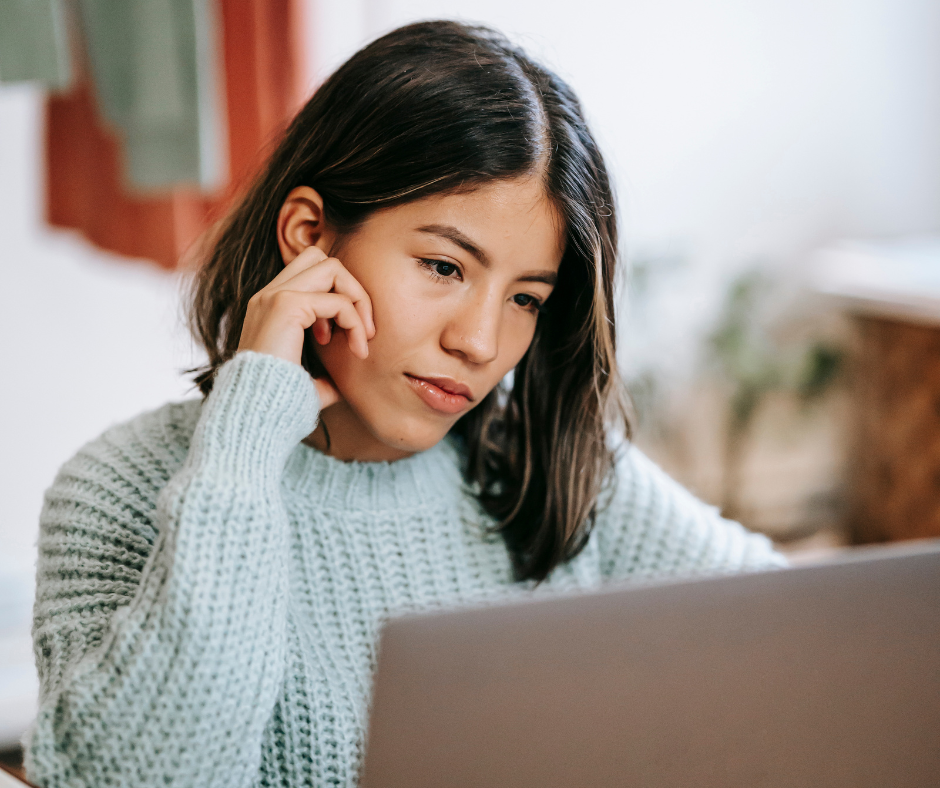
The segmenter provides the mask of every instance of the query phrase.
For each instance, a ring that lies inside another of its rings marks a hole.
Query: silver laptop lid
[[[833,563],[765,573],[604,591],[594,594],[526,602],[501,607],[404,618],[390,623],[383,632],[363,780],[363,788],[544,788],[594,786],[773,788],[786,786],[898,788],[940,786],[940,541],[899,549],[867,550]]]

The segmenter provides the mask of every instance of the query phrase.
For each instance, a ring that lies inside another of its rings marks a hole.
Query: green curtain
[[[71,63],[68,46],[65,10],[62,0],[0,0],[0,82],[41,81],[53,89],[66,89],[71,82]]]
[[[101,114],[122,138],[123,168],[128,186],[139,191],[162,191],[188,184],[210,191],[225,183],[227,163],[216,66],[218,61],[214,7],[211,0],[75,0],[74,5],[66,0],[0,0],[0,78],[4,81],[39,80],[54,88],[65,88],[70,80],[68,21],[75,22],[73,40],[82,42]]]
[[[222,142],[222,125],[217,107],[215,22],[209,0],[79,0],[78,6],[91,69],[102,114],[120,130],[125,144],[125,170],[131,184],[143,189],[160,189],[188,183],[210,189],[220,185],[225,179],[224,164],[227,159]]]

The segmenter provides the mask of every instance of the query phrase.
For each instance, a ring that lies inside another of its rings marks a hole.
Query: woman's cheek
[[[442,320],[448,312],[446,293],[439,292],[447,286],[437,285],[438,290],[433,289],[435,284],[427,282],[427,276],[418,271],[407,273],[394,282],[388,282],[386,287],[381,290],[381,297],[373,300],[373,312],[376,324],[376,334],[374,342],[381,342],[383,347],[409,353],[436,329],[443,330]]]
[[[518,364],[529,348],[534,338],[536,324],[534,318],[524,314],[514,316],[511,320],[504,321],[504,329],[500,338],[500,346],[506,350],[504,362],[507,366],[507,372]]]
[[[318,355],[323,365],[333,381],[340,387],[341,393],[343,384],[354,376],[357,364],[363,362],[351,352],[345,331],[334,326],[330,341],[325,345],[317,345]],[[369,343],[370,357],[372,354],[372,343]]]

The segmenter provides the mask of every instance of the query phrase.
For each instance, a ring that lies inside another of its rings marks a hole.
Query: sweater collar
[[[326,455],[314,448],[302,443],[292,451],[285,470],[284,483],[291,490],[319,508],[376,512],[404,509],[452,500],[464,493],[466,487],[461,472],[462,458],[455,439],[446,437],[432,448],[395,462],[346,462]]]

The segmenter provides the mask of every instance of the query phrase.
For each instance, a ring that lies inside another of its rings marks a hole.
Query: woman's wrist
[[[260,469],[270,468],[279,474],[290,451],[315,429],[320,408],[320,398],[312,379],[305,369],[296,364],[277,357],[252,351],[241,351],[219,368],[212,390],[203,405],[203,411],[193,439],[194,446],[205,461],[217,463],[240,476],[255,478]]]

